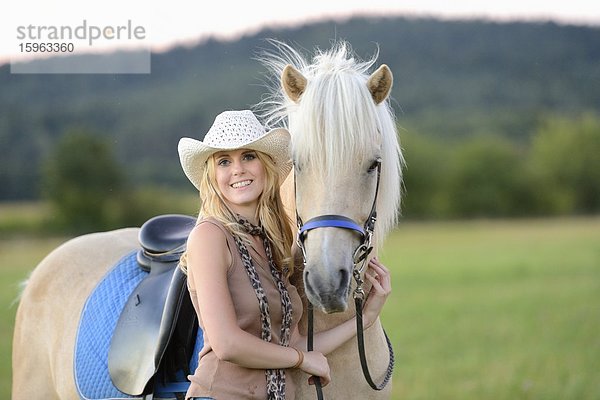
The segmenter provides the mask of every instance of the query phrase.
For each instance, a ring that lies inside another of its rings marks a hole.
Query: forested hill
[[[450,140],[478,133],[504,134],[516,140],[525,140],[534,130],[540,119],[550,114],[578,115],[587,112],[598,113],[600,102],[600,28],[558,25],[553,23],[497,23],[478,21],[442,21],[430,19],[398,18],[356,18],[341,22],[322,22],[291,29],[267,30],[231,42],[205,41],[189,48],[182,47],[152,56],[151,75],[11,75],[8,64],[0,67],[0,200],[33,198],[39,195],[41,166],[60,136],[73,129],[84,129],[109,138],[131,178],[141,182],[164,182],[187,184],[180,170],[176,153],[177,140],[183,136],[200,137],[210,126],[215,115],[225,109],[246,108],[257,102],[264,91],[262,84],[264,69],[254,58],[260,50],[269,47],[264,38],[275,38],[293,43],[310,51],[316,46],[326,49],[334,38],[348,40],[361,58],[368,58],[379,49],[379,62],[388,64],[394,72],[393,104],[400,124],[409,131]]]

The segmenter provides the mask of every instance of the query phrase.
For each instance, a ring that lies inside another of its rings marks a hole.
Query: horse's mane
[[[348,43],[342,41],[337,43],[328,51],[317,51],[311,63],[288,44],[272,40],[277,52],[264,52],[259,59],[271,73],[268,84],[269,94],[256,106],[256,111],[267,125],[288,127],[292,135],[292,151],[295,160],[303,164],[309,163],[324,172],[321,176],[333,179],[346,171],[349,164],[364,161],[364,157],[372,153],[373,146],[380,146],[380,154],[383,161],[377,207],[378,217],[376,236],[382,238],[395,226],[400,203],[401,167],[404,162],[398,141],[394,115],[388,100],[376,106],[367,87],[368,72],[375,63],[377,54],[367,61],[358,60],[353,54]],[[291,64],[307,78],[308,84],[299,104],[293,102],[284,95],[279,78],[287,64]]]

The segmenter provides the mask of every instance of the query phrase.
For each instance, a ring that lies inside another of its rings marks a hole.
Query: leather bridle
[[[373,249],[372,242],[377,213],[376,206],[380,181],[382,160],[379,158],[375,161],[377,170],[377,180],[375,194],[370,213],[362,226],[350,218],[340,215],[330,214],[314,217],[303,223],[296,209],[296,216],[298,229],[297,238],[297,244],[302,253],[304,269],[306,266],[306,254],[304,244],[309,231],[324,227],[345,229],[355,231],[361,235],[361,242],[354,252],[353,257],[353,276],[356,283],[356,287],[353,292],[353,297],[355,301],[356,311],[357,337],[359,356],[363,373],[368,384],[375,390],[382,390],[388,383],[392,375],[394,364],[394,354],[390,340],[384,330],[389,352],[389,361],[386,373],[381,384],[376,384],[371,377],[367,363],[365,351],[362,314],[365,292],[363,288],[364,281],[362,275],[367,264],[368,256]],[[308,305],[308,318],[307,351],[313,351],[314,324],[313,307],[309,300]],[[323,400],[322,386],[319,377],[313,377],[317,393],[317,399]]]

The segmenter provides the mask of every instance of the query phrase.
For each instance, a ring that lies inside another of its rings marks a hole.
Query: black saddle
[[[179,259],[185,248],[188,235],[196,223],[196,219],[185,215],[165,215],[151,218],[140,228],[139,239],[142,248],[138,253],[137,257],[140,267],[149,273],[132,292],[120,316],[111,341],[108,357],[109,372],[115,387],[124,393],[135,396],[152,393],[154,379],[173,379],[178,371],[183,370],[186,375],[190,373],[189,364],[198,326],[197,320],[187,288],[187,277],[177,266]]]
[[[138,262],[142,268],[149,271],[151,262],[170,263],[168,262],[178,261],[185,248],[187,239],[191,230],[195,225],[196,219],[190,216],[174,214],[156,216],[143,224],[139,233],[139,241],[142,248],[137,255]]]

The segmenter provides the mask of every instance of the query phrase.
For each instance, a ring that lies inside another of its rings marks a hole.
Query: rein
[[[302,252],[304,268],[306,265],[306,257],[304,242],[310,230],[326,227],[332,227],[352,230],[358,232],[362,238],[361,242],[354,252],[353,257],[353,276],[356,283],[356,287],[353,292],[356,311],[357,343],[362,372],[367,382],[372,389],[380,391],[387,385],[392,375],[394,364],[394,354],[390,339],[385,331],[384,332],[389,352],[389,361],[385,376],[380,384],[376,384],[371,377],[367,362],[364,342],[363,321],[363,303],[365,299],[365,292],[363,288],[364,281],[362,275],[365,269],[369,255],[373,249],[372,242],[376,219],[376,205],[379,189],[381,170],[381,159],[377,159],[377,180],[375,194],[370,213],[365,223],[361,226],[353,220],[347,217],[339,215],[323,215],[312,218],[304,224],[296,211],[296,216],[298,228],[297,243]],[[307,351],[313,351],[314,322],[313,307],[309,300],[308,305]],[[313,377],[318,400],[323,400],[322,386],[319,377]]]

